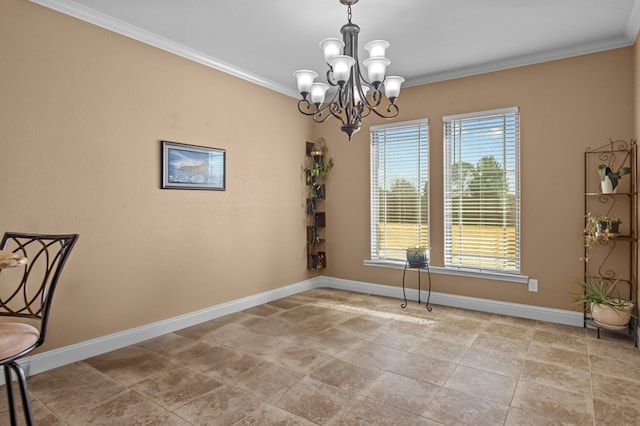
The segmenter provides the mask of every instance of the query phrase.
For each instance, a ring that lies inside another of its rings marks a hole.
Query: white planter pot
[[[613,188],[612,182],[608,176],[605,176],[603,180],[601,180],[601,192],[606,194],[609,193],[615,193],[616,189],[617,188]]]
[[[598,304],[591,304],[591,310],[593,319],[597,326],[602,326],[603,328],[618,329],[626,327],[629,323],[634,305],[632,302],[626,302],[623,310],[610,307],[610,306]]]

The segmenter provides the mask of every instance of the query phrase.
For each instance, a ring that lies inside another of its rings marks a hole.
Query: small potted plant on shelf
[[[409,267],[426,267],[428,262],[427,249],[425,246],[417,246],[413,247],[407,248],[406,253],[406,257]]]
[[[600,164],[598,167],[602,193],[615,193],[620,179],[625,175],[631,173],[631,168],[624,165],[632,151],[628,150],[625,156],[622,160],[618,169],[614,172],[614,164],[616,160],[615,152],[614,148],[616,144],[623,143],[625,150],[627,146],[626,142],[622,141],[614,141],[609,138],[610,152],[608,153],[604,153],[604,158],[601,154],[602,159],[608,158],[607,164]]]
[[[628,167],[620,167],[617,171],[613,171],[611,167],[605,164],[601,164],[599,167],[599,173],[600,177],[601,189],[602,193],[615,193],[618,184],[621,177],[625,175],[630,173],[631,169]]]
[[[584,230],[585,246],[589,247],[597,241],[607,241],[618,236],[619,234],[619,227],[621,223],[620,218],[610,217],[605,215],[599,216],[594,216],[588,213],[586,219],[586,225]]]
[[[583,292],[575,298],[575,304],[585,304],[589,306],[594,324],[599,327],[617,330],[624,329],[629,323],[634,306],[633,302],[621,299],[620,297],[613,297],[612,293],[619,279],[613,280],[586,275],[586,280],[579,282]]]
[[[314,143],[310,152],[310,155],[312,159],[310,167],[305,169],[307,185],[323,183],[326,179],[333,166],[333,160],[326,155],[327,151],[324,141],[325,140],[321,138]]]

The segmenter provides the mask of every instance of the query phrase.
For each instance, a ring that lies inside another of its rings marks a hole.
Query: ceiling
[[[352,7],[352,22],[360,26],[360,58],[366,58],[362,46],[375,38],[390,41],[386,56],[392,61],[387,73],[406,77],[405,87],[632,45],[640,28],[640,0],[362,0]],[[342,38],[338,29],[347,22],[347,7],[335,0],[30,0],[37,3],[232,74],[285,94],[297,97],[296,82],[291,73],[298,69],[313,69],[322,77],[327,70],[318,43],[328,37]]]

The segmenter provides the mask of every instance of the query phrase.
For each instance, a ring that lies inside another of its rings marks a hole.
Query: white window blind
[[[407,247],[422,246],[429,247],[428,238],[429,196],[428,163],[428,119],[371,127],[371,259],[406,260],[406,251]]]
[[[519,173],[519,111],[517,107],[443,117],[444,133],[445,263],[445,267],[518,274],[520,270],[520,202]]]

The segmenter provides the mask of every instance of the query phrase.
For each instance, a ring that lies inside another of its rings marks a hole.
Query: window
[[[406,251],[407,247],[422,246],[428,247],[429,189],[428,171],[428,119],[371,127],[371,259],[406,261]]]
[[[520,199],[519,178],[519,110],[515,107],[504,109],[444,117],[444,175],[445,223],[445,267],[515,274],[520,274],[520,237],[519,214]]]

